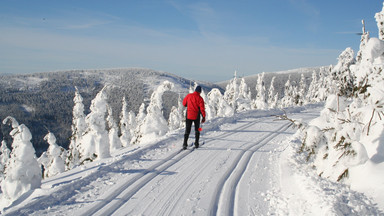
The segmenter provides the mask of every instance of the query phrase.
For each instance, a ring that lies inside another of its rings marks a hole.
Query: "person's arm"
[[[183,100],[183,106],[186,107],[187,107],[187,102],[188,98],[187,100],[188,96],[188,94]]]

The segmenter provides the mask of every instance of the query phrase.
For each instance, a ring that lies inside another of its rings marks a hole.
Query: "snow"
[[[218,118],[206,121],[201,137],[203,145],[198,149],[181,151],[183,135],[183,129],[171,132],[144,145],[134,145],[112,152],[110,157],[95,161],[43,180],[41,187],[25,194],[2,212],[6,215],[384,215],[383,208],[379,208],[380,197],[372,198],[341,183],[336,183],[320,177],[310,166],[306,166],[304,154],[296,154],[301,145],[297,130],[289,126],[289,121],[277,121],[272,115],[280,115],[284,113],[279,110],[253,110],[235,114],[233,117]],[[307,106],[287,109],[287,114],[293,119],[299,119],[307,123],[319,116],[322,106]],[[356,170],[356,175],[364,172]],[[382,178],[382,173],[376,175]]]

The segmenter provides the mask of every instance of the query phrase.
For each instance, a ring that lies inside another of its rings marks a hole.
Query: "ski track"
[[[222,178],[217,190],[213,203],[211,206],[210,215],[233,215],[235,208],[234,208],[236,200],[235,199],[237,191],[237,187],[240,180],[243,176],[246,169],[254,153],[267,144],[275,137],[272,136],[276,133],[279,133],[285,131],[289,128],[290,124],[286,123],[279,128],[275,132],[271,132],[267,134],[258,141],[256,143],[250,143],[249,147],[241,152],[236,159],[231,168],[227,171],[226,175]],[[251,145],[255,144],[257,145]]]
[[[197,164],[192,163],[184,165],[184,158],[188,162],[192,161],[186,157],[192,157],[189,151],[178,158],[166,168],[177,165],[179,166],[175,169],[181,173],[184,169],[188,171],[185,175],[178,175],[176,179],[168,176],[162,178],[161,173],[164,169],[154,175],[151,175],[148,179],[144,179],[139,188],[135,189],[128,189],[127,196],[117,197],[123,201],[112,207],[106,207],[106,211],[101,211],[99,215],[105,215],[113,213],[117,215],[138,215],[173,215],[181,213],[179,207],[182,206],[182,202],[191,198],[186,198],[185,194],[189,194],[191,190],[195,188],[194,182],[206,173],[200,168],[207,164],[214,163],[217,152],[211,151],[209,155],[205,154],[205,158]],[[224,176],[220,177],[221,181],[215,190],[216,192],[212,199],[214,203],[211,209],[204,209],[204,211],[209,212],[213,215],[217,214],[216,209],[219,205],[218,202],[221,196],[220,194],[227,181],[228,176],[235,172],[235,168],[240,171],[235,178],[240,179],[250,160],[252,155],[250,152],[255,152],[272,140],[275,133],[280,133],[288,128],[288,123],[284,123],[277,131],[273,131],[263,137],[256,142],[241,143],[240,147],[248,145],[245,150],[240,149],[237,158],[233,161],[228,162],[230,167]],[[220,134],[213,137],[207,137],[206,147],[214,141],[217,143],[224,139],[233,135],[238,135],[239,131],[250,128],[255,125],[260,124],[261,119],[251,120],[244,125],[233,129],[233,132],[225,133],[225,135]],[[153,190],[154,185],[159,186],[161,181],[165,181],[164,178],[168,178],[167,186],[161,190],[157,196],[151,200],[147,200]],[[234,201],[236,190],[231,190],[232,201]],[[241,165],[237,166],[244,155],[249,155],[243,161]],[[138,198],[132,199],[135,193],[141,193]],[[150,180],[154,181],[147,187],[151,188],[145,189],[146,185]],[[229,156],[222,159],[226,164]],[[228,207],[233,210],[234,202]],[[198,151],[204,150],[206,146],[202,146]],[[197,212],[192,210],[192,212],[186,212],[186,214]],[[232,184],[236,184],[236,180],[234,180]],[[130,206],[128,209],[123,206]],[[193,172],[189,171],[193,168]],[[269,119],[263,119],[268,121]]]
[[[192,150],[185,151],[178,151],[172,154],[158,163],[149,168],[145,173],[141,173],[137,176],[128,181],[112,192],[106,197],[101,199],[102,201],[88,209],[87,211],[82,213],[81,215],[110,215],[114,213],[122,206],[127,202],[140,190],[153,179],[161,174],[170,167],[176,163],[181,162],[182,158],[186,157]],[[247,128],[258,123],[260,121],[255,121],[253,122],[249,122],[246,124],[235,129],[237,130],[242,130]],[[233,132],[223,135],[217,135],[216,137],[220,136],[221,139],[228,137],[236,133],[237,132]],[[210,157],[216,153],[214,152],[206,159],[214,160],[214,157]],[[147,203],[145,204],[152,209],[157,209]],[[184,185],[189,185],[191,184],[184,183],[179,186],[179,188]],[[175,184],[168,184],[174,188]],[[130,214],[129,212],[125,212],[122,214]],[[208,138],[206,143],[210,142]],[[163,208],[164,212],[167,210]],[[199,148],[201,148],[205,145],[203,145]],[[197,179],[197,176],[193,177]],[[163,214],[157,213],[159,215]],[[207,161],[203,161],[207,163]],[[197,169],[199,168],[197,165]]]

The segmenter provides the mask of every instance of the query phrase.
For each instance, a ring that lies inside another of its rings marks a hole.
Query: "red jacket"
[[[184,98],[183,102],[183,106],[186,107],[187,107],[187,119],[194,120],[198,119],[199,111],[204,118],[206,116],[205,111],[204,101],[202,97],[201,98],[200,93],[195,91],[195,92],[189,94]]]

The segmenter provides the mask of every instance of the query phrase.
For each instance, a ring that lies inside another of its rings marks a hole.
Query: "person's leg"
[[[186,120],[186,128],[184,136],[183,148],[186,149],[187,147],[187,143],[191,129],[192,123],[194,121],[187,119]]]
[[[199,146],[200,131],[198,130],[200,126],[200,115],[195,121],[194,119],[195,131],[195,147],[198,148]]]

